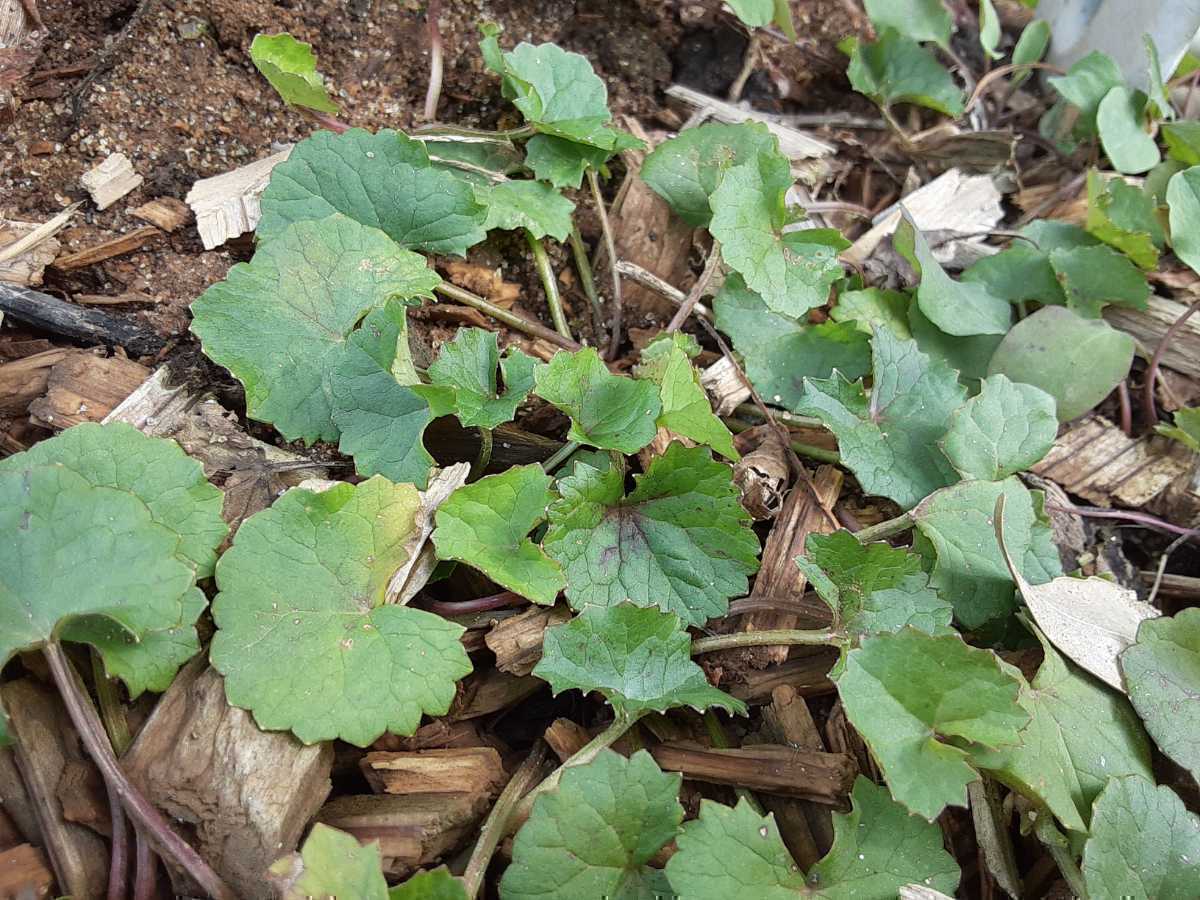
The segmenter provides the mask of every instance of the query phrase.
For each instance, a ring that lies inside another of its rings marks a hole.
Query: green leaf
[[[255,66],[289,105],[307,108],[329,113],[338,113],[338,106],[330,98],[321,74],[316,71],[316,58],[311,45],[297,40],[286,32],[273,35],[257,34],[250,47],[250,57]]]
[[[945,633],[952,619],[952,606],[931,588],[919,556],[880,542],[863,545],[849,532],[839,531],[829,535],[810,534],[806,543],[807,557],[798,557],[795,562],[833,612],[837,629],[853,640],[868,634],[897,631],[908,625],[929,634]]]
[[[1050,41],[1051,31],[1049,23],[1044,20],[1032,20],[1021,32],[1012,53],[1012,64],[1018,66],[1024,66],[1042,60]],[[1014,89],[1024,83],[1032,73],[1031,69],[1015,72],[1009,85]]]
[[[1174,792],[1143,777],[1113,778],[1095,803],[1091,836],[1085,845],[1081,869],[1090,895],[1094,897],[1120,897],[1132,900],[1186,900],[1195,896],[1200,877],[1200,818],[1189,811]]]
[[[485,230],[500,229],[511,230],[526,228],[538,239],[548,235],[560,241],[566,240],[573,226],[572,216],[576,206],[552,187],[539,181],[509,180],[484,188],[476,187],[476,200],[487,207],[487,217],[483,226]]]
[[[567,414],[572,419],[568,438],[590,446],[633,454],[650,443],[656,433],[656,421],[662,410],[656,385],[651,382],[611,374],[593,347],[574,352],[559,352],[546,364],[540,364],[534,369],[535,393]]]
[[[1109,303],[1135,309],[1145,309],[1150,291],[1146,278],[1128,258],[1106,246],[1096,246],[1071,249],[1058,248],[1051,251],[1049,257],[1050,264],[1064,292],[1067,307],[1085,318],[1099,319],[1103,306]]]
[[[669,204],[676,214],[689,224],[698,227],[707,227],[712,217],[709,200],[727,170],[739,165],[757,162],[766,192],[785,191],[792,185],[790,163],[779,150],[777,138],[762,123],[744,122],[736,125],[711,123],[684,130],[678,136],[660,144],[645,159],[640,174],[644,181]]]
[[[1031,685],[1023,681],[1018,703],[1032,716],[1029,724],[1021,733],[1021,744],[996,751],[980,749],[972,752],[973,761],[1002,782],[1049,809],[1067,829],[1086,834],[1093,803],[1111,777],[1140,774],[1151,777],[1150,745],[1128,701],[1068,663],[1036,629],[1044,652],[1043,661]]]
[[[978,282],[984,284],[991,295],[1016,303],[1032,300],[1048,305],[1066,305],[1066,298],[1049,258],[1049,249],[1040,249],[1018,239],[1000,253],[980,259],[962,273],[963,282]]]
[[[1147,72],[1149,87],[1149,104],[1153,106],[1157,118],[1168,120],[1175,119],[1175,111],[1170,101],[1163,77],[1157,47],[1149,34],[1143,34],[1143,40],[1147,53],[1148,61]]]
[[[1165,247],[1165,235],[1153,200],[1146,192],[1118,177],[1106,179],[1095,169],[1088,172],[1088,201],[1087,230],[1096,237],[1125,254],[1143,269],[1152,270],[1157,266],[1160,248]]]
[[[567,597],[574,608],[614,606],[625,601],[678,614],[688,625],[698,626],[727,612],[728,598],[745,594],[749,576],[757,570],[758,539],[750,527],[750,517],[741,504],[729,467],[713,459],[707,447],[686,448],[674,441],[663,455],[654,458],[645,474],[635,477],[635,490],[623,498],[624,472],[605,454],[580,454],[568,475],[558,478],[558,498],[549,509],[550,526],[542,543],[547,553],[562,564],[567,580]]]
[[[1188,166],[1200,165],[1200,122],[1192,121],[1181,121],[1173,123],[1164,124],[1161,128],[1161,133],[1164,139],[1169,157],[1183,163]]]
[[[400,248],[384,234],[337,213],[318,221],[301,221],[259,247],[250,263],[235,264],[224,281],[212,286],[192,304],[192,331],[202,340],[206,355],[227,369],[245,385],[248,416],[273,425],[287,440],[335,440],[339,433],[332,419],[332,373],[347,351],[347,337],[365,314],[395,298],[411,298],[426,294],[440,281],[421,256]]]
[[[1070,421],[1094,408],[1127,376],[1134,353],[1134,338],[1098,319],[1087,319],[1063,307],[1047,306],[1018,322],[1003,339],[994,354],[988,368],[989,374],[1004,374],[1013,381],[1034,385],[1054,397],[1060,422]]]
[[[945,271],[934,257],[927,241],[905,211],[893,238],[894,246],[908,261],[920,279],[916,292],[917,302],[924,316],[945,333],[956,336],[1006,333],[1011,325],[1013,311],[1005,298],[992,295],[984,284],[977,282],[955,282]]]
[[[916,42],[931,41],[945,48],[949,47],[949,42],[953,21],[941,0],[865,0],[864,6],[868,16],[878,32],[890,28]]]
[[[579,188],[586,168],[600,169],[609,155],[609,151],[546,134],[537,134],[525,144],[525,163],[539,180],[548,182],[556,188]]]
[[[1003,618],[1014,610],[1014,585],[995,538],[993,516],[996,498],[1005,495],[1005,534],[1013,536],[1008,549],[1027,579],[1037,585],[1063,573],[1048,523],[1042,518],[1040,504],[1014,475],[1002,481],[965,481],[933,493],[912,511],[919,531],[931,543],[937,555],[931,576],[931,585],[954,603],[956,617],[966,628],[976,628],[991,620]]]
[[[876,288],[869,288],[861,290],[840,292],[836,304],[830,312],[830,318],[839,323],[854,322],[856,330],[870,336],[876,327],[883,327],[891,331],[895,337],[904,340],[912,338],[908,322],[909,297],[905,292]],[[856,377],[841,369],[849,377]]]
[[[830,899],[892,897],[906,884],[919,883],[938,891],[954,892],[961,875],[955,860],[943,849],[940,828],[911,815],[888,795],[888,791],[859,775],[852,790],[852,812],[833,814],[834,838],[831,850],[804,877],[785,847],[773,815],[759,816],[744,799],[733,808],[702,799],[699,818],[687,823],[677,841],[678,848],[665,869],[674,892],[689,900],[722,900],[749,895],[764,900],[793,900],[801,896]]]
[[[952,414],[949,429],[938,445],[963,478],[996,481],[1030,468],[1044,457],[1054,443],[1058,427],[1054,399],[1043,391],[1031,385],[1012,382],[1001,373],[984,379],[981,392]]]
[[[496,333],[478,328],[465,328],[458,331],[452,341],[443,344],[436,361],[428,367],[430,383],[436,391],[449,392],[457,418],[466,427],[494,428],[513,419],[517,408],[524,402],[533,386],[534,359],[515,347],[508,348],[502,358],[499,352]],[[497,376],[497,365],[503,375],[504,391],[500,394]],[[428,395],[423,385],[414,389],[419,394]]]
[[[454,876],[443,866],[431,871],[419,871],[402,883],[389,889],[386,900],[474,900],[468,897],[462,881]]]
[[[661,772],[648,752],[640,750],[628,759],[605,749],[591,763],[565,768],[558,788],[538,796],[528,820],[515,837],[512,860],[498,887],[503,900],[531,900],[548,897],[619,898],[623,900],[654,900],[669,895],[664,873],[648,864],[655,854],[675,836],[684,811],[677,798],[682,776]]]
[[[1131,702],[1161,750],[1200,780],[1200,693],[1200,608],[1187,608],[1174,616],[1146,620],[1139,626],[1136,643],[1121,654],[1120,664]]]
[[[835,679],[848,719],[864,737],[888,782],[893,797],[911,811],[931,821],[948,805],[966,806],[966,785],[979,778],[965,750],[946,741],[955,739],[994,748],[1017,744],[1030,715],[1017,704],[1019,681],[1003,668],[993,652],[968,646],[958,635],[931,636],[908,627],[898,632],[868,637],[845,657],[844,668]]]
[[[811,309],[828,302],[830,286],[843,275],[837,252],[850,245],[833,229],[810,229],[788,232],[782,230],[787,222],[781,211],[782,195],[765,180],[759,166],[752,162],[730,168],[709,200],[714,213],[708,229],[721,244],[723,258],[763,300],[771,311],[796,318]]]
[[[313,827],[300,852],[280,859],[270,867],[269,878],[277,887],[283,900],[311,900],[315,898],[351,898],[355,900],[388,900],[388,891],[382,868],[382,862],[378,841],[363,845],[353,836],[318,822]]]
[[[729,6],[742,22],[751,27],[763,27],[771,23],[775,13],[775,7],[774,0],[729,0]]]
[[[1200,166],[1194,166],[1172,176],[1168,184],[1167,199],[1172,246],[1176,256],[1195,271],[1200,273]]]
[[[927,354],[931,360],[942,363],[959,373],[959,380],[974,387],[974,382],[984,379],[991,358],[1004,335],[951,336],[940,330],[923,315],[918,305],[913,302],[908,309],[908,323],[912,336],[921,352]]]
[[[847,74],[853,88],[885,108],[900,102],[917,104],[956,118],[962,114],[965,108],[964,95],[950,74],[931,53],[912,40],[891,29],[882,31],[877,41],[865,43],[856,38],[847,38],[840,46],[851,56]],[[890,0],[878,0],[891,6]]]
[[[795,412],[801,401],[805,378],[829,378],[836,369],[847,378],[859,378],[870,371],[870,350],[867,338],[856,325],[845,322],[808,325],[772,312],[758,295],[747,288],[741,276],[730,272],[713,303],[717,326],[730,337],[734,346],[743,357],[746,373],[758,391],[772,402]]]
[[[1200,408],[1183,408],[1174,413],[1174,426],[1158,425],[1155,430],[1160,434],[1181,442],[1194,451],[1200,453]]]
[[[877,330],[872,342],[874,386],[869,398],[860,382],[850,383],[837,373],[829,380],[806,379],[803,398],[796,408],[798,413],[817,416],[837,436],[842,462],[852,470],[865,492],[888,497],[907,509],[938,488],[954,483],[959,478],[944,455],[930,451],[946,430],[951,413],[962,404],[966,393],[952,369],[918,351],[915,341],[900,341],[887,330]]]
[[[436,527],[432,535],[439,559],[451,559],[466,563],[482,572],[495,582],[540,604],[551,605],[566,582],[559,564],[528,538],[528,533],[546,517],[547,507],[551,500],[550,477],[536,464],[512,467],[501,474],[491,475],[457,489],[439,506],[435,515]]]
[[[1157,165],[1161,158],[1157,144],[1152,136],[1145,131],[1142,122],[1144,95],[1141,99],[1123,85],[1110,89],[1097,108],[1096,122],[1103,148],[1113,166],[1119,173],[1134,174],[1145,172]]]
[[[640,608],[628,602],[608,607],[588,606],[570,622],[546,629],[543,656],[533,674],[550,683],[554,695],[570,689],[601,692],[620,715],[634,715],[648,711],[662,712],[685,705],[699,711],[718,706],[733,714],[746,715],[746,705],[711,686],[704,671],[691,658],[692,643],[678,616],[651,608]]]
[[[1066,101],[1080,109],[1080,124],[1086,134],[1095,134],[1097,115],[1101,102],[1112,89],[1124,86],[1124,77],[1111,57],[1099,51],[1094,51],[1073,63],[1065,76],[1055,76],[1048,78],[1048,82]]]
[[[654,339],[642,352],[642,363],[633,370],[638,378],[647,379],[659,385],[662,411],[656,421],[657,425],[700,444],[709,446],[728,459],[736,461],[740,456],[734,447],[732,436],[725,424],[713,413],[709,398],[700,382],[700,376],[692,364],[688,349],[698,350],[695,339],[677,332]]]
[[[397,569],[410,558],[420,498],[412,484],[396,485],[377,475],[358,485],[342,483],[320,493],[290,489],[270,508],[247,518],[217,565],[218,594],[213,603],[213,617],[218,629],[210,648],[210,661],[224,676],[229,703],[251,711],[263,730],[290,730],[307,744],[336,738],[365,747],[386,731],[412,735],[424,714],[442,715],[449,709],[458,681],[473,669],[459,639],[464,628],[423,610],[384,603],[387,584]]]
[[[341,135],[322,130],[296,145],[287,160],[276,166],[260,201],[262,216],[255,234],[261,240],[273,240],[294,222],[324,218],[336,212],[383,232],[404,247],[428,252],[463,255],[468,248],[484,239],[485,208],[476,202],[472,185],[451,172],[430,166],[425,146],[389,129],[374,134],[355,128]]]
[[[175,441],[150,437],[128,424],[117,422],[109,424],[83,423],[67,429],[56,436],[39,442],[25,452],[0,460],[0,473],[44,464],[64,467],[83,477],[88,483],[134,494],[146,506],[153,521],[175,533],[180,541],[175,555],[195,569],[197,579],[211,576],[217,549],[229,531],[222,517],[223,494],[206,479],[201,463],[186,455]]]
[[[1001,25],[992,0],[979,0],[979,36],[980,44],[985,53],[993,60],[1002,58],[1004,54],[997,51],[997,47],[1002,36]]]

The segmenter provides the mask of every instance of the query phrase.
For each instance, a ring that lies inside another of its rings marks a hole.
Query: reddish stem
[[[1045,509],[1054,511],[1077,514],[1084,517],[1122,520],[1185,537],[1200,542],[1200,530],[1179,526],[1149,514],[1135,511],[1075,506],[1066,507],[1046,502]]]
[[[1143,404],[1147,427],[1153,428],[1158,422],[1155,399],[1155,392],[1158,370],[1163,356],[1173,337],[1186,322],[1200,307],[1200,298],[1190,305],[1184,313],[1167,329],[1155,350],[1147,370],[1143,394]]]
[[[1120,426],[1123,433],[1128,437],[1132,437],[1132,421],[1131,400],[1128,385],[1128,379],[1123,379],[1117,387],[1121,419]]]
[[[344,122],[329,114],[315,110],[307,109],[301,110],[314,122],[324,128],[332,131],[338,134],[342,134],[349,130],[352,126]]]
[[[110,866],[107,893],[108,900],[122,900],[126,897],[128,874],[128,832],[127,821],[119,797],[115,791],[108,790],[111,825],[111,847]]]
[[[524,605],[528,603],[527,599],[513,592],[506,591],[501,593],[463,601],[431,601],[424,607],[427,611],[446,617],[475,614],[512,606]]]
[[[153,900],[157,892],[157,861],[149,843],[139,832],[136,836],[136,869],[133,900]]]

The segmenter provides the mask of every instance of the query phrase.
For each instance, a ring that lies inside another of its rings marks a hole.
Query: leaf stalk
[[[541,240],[536,237],[530,229],[526,228],[524,233],[533,255],[536,268],[544,290],[551,315],[556,331],[567,340],[573,339],[565,314],[555,274],[549,257]]]
[[[765,646],[814,645],[837,645],[841,639],[839,633],[831,629],[809,630],[783,629],[771,629],[710,636],[694,640],[692,646],[692,655],[696,656],[721,650]]]

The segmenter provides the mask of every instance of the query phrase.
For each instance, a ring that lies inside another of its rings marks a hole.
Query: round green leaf
[[[980,392],[952,414],[948,431],[938,445],[963,478],[997,481],[1032,467],[1046,455],[1056,439],[1058,426],[1054,398],[1033,385],[1014,383],[1000,373],[985,379]]]
[[[1172,246],[1176,255],[1196,272],[1200,272],[1200,166],[1194,166],[1172,176],[1167,186],[1167,199]]]
[[[1111,88],[1098,105],[1096,119],[1102,147],[1116,171],[1128,174],[1144,173],[1157,165],[1161,158],[1157,143],[1142,127],[1142,104],[1137,101],[1132,91],[1122,85]]]

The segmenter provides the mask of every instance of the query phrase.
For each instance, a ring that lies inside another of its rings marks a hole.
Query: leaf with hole
[[[286,32],[273,35],[257,34],[253,40],[249,52],[251,61],[281,96],[287,104],[328,113],[338,113],[338,107],[330,97],[322,76],[316,69],[316,58],[311,45],[298,40]]]

